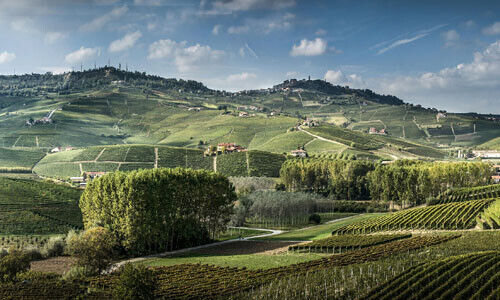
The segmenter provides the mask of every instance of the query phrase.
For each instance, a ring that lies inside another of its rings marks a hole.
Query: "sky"
[[[197,80],[211,88],[232,91],[270,87],[290,78],[302,78],[323,79],[334,84],[356,88],[369,88],[378,93],[395,95],[407,102],[454,112],[475,112],[500,114],[500,1],[426,1],[395,0],[389,1],[263,0],[16,0],[0,0],[0,74],[44,73],[48,72],[59,73],[109,64],[161,76]]]

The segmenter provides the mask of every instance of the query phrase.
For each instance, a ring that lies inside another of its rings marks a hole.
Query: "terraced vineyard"
[[[41,159],[46,155],[42,150],[24,150],[18,149],[0,148],[0,172],[15,172],[19,173],[24,172],[31,172],[32,167]]]
[[[445,203],[465,201],[482,199],[493,198],[500,198],[500,184],[495,184],[493,185],[483,186],[468,188],[463,188],[451,190],[444,193],[439,196],[438,201],[439,204]]]
[[[314,241],[310,243],[295,245],[288,248],[289,251],[322,253],[340,253],[351,250],[359,249],[390,242],[411,237],[411,234],[395,234],[391,235],[338,235]]]
[[[294,276],[336,267],[373,261],[399,253],[407,252],[442,243],[459,236],[447,235],[449,236],[420,236],[397,241],[352,251],[347,253],[332,256],[317,260],[281,267],[264,270],[254,270],[194,264],[186,264],[156,268],[156,275],[159,281],[159,290],[156,296],[164,299],[185,299],[216,298],[225,297],[260,286],[277,277]],[[117,274],[91,279],[91,287],[111,292],[117,279]]]
[[[500,198],[499,198],[484,210],[476,219],[479,227],[483,229],[500,229]]]
[[[363,234],[380,231],[402,230],[435,229],[446,229],[451,230],[472,228],[476,226],[476,217],[494,201],[494,199],[487,199],[485,200],[476,200],[461,202],[457,202],[410,209],[390,214],[390,215],[372,218],[353,224],[342,227],[332,233],[334,234]]]
[[[450,299],[499,299],[500,293],[500,252],[483,252],[452,257],[416,266],[380,285],[372,290],[365,296],[361,298],[366,300],[377,299]]]

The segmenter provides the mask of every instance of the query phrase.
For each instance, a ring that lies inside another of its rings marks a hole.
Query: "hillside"
[[[0,146],[46,150],[58,146],[83,147],[97,145],[130,144],[151,144],[204,149],[207,145],[222,142],[234,142],[252,150],[261,150],[279,153],[288,152],[300,146],[308,145],[314,153],[337,153],[345,151],[346,147],[321,142],[301,133],[291,132],[294,127],[306,118],[311,118],[323,125],[333,125],[342,127],[356,135],[368,132],[371,127],[380,132],[383,128],[388,135],[366,135],[371,144],[387,143],[387,139],[398,139],[405,149],[422,146],[447,150],[462,146],[471,147],[488,142],[500,135],[500,123],[485,116],[447,113],[438,116],[438,111],[408,104],[393,96],[379,95],[367,90],[359,90],[332,85],[321,80],[301,80],[285,82],[268,89],[232,93],[212,90],[198,82],[164,78],[108,67],[99,69],[55,75],[47,74],[42,75],[0,76]],[[375,154],[385,158],[421,156],[427,156],[426,152],[411,152],[399,153],[398,149],[389,149],[390,154],[384,153]],[[433,158],[442,157],[434,153]]]
[[[281,166],[285,159],[283,155],[259,151],[252,151],[219,155],[215,157],[204,157],[203,150],[163,146],[137,145],[121,145],[119,146],[100,146],[84,148],[47,155],[39,162],[33,170],[38,175],[66,180],[70,177],[80,176],[85,172],[99,172],[128,171],[140,169],[149,169],[157,167],[173,168],[178,167],[211,170],[230,176],[237,176],[278,177]]]

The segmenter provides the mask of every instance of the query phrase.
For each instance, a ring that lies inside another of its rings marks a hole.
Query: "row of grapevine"
[[[352,224],[344,226],[334,231],[333,234],[363,234],[380,231],[403,230],[428,229],[447,229],[452,230],[472,228],[476,226],[476,217],[495,200],[493,199],[487,199],[483,200],[476,200],[461,202],[457,202],[410,209],[383,216],[372,218]]]
[[[500,227],[500,199],[498,199],[495,201],[487,208],[484,211],[480,216],[476,217],[478,225],[483,229],[499,229]]]
[[[156,275],[159,282],[159,289],[157,297],[163,299],[184,299],[221,298],[252,289],[267,283],[278,277],[293,276],[330,269],[334,267],[351,265],[376,260],[396,254],[406,252],[441,243],[457,237],[458,236],[419,236],[361,249],[312,261],[281,267],[264,270],[253,270],[195,264],[186,264],[155,268]],[[111,292],[118,276],[116,273],[111,275],[98,277],[91,280],[91,285],[93,289]]]
[[[305,251],[318,253],[341,253],[344,251],[359,249],[390,242],[401,239],[410,238],[412,234],[394,234],[390,235],[338,235],[314,241],[310,243],[290,246],[287,250],[292,251]]]
[[[500,292],[500,286],[498,283],[500,279],[500,252],[482,252],[452,257],[416,266],[408,270],[373,289],[361,299],[371,300],[372,299],[415,299],[497,299]]]
[[[496,185],[478,186],[480,187],[462,188],[450,190],[438,196],[437,203],[440,204],[445,203],[466,201],[473,200],[477,200],[491,198],[500,198],[500,184],[494,184]]]

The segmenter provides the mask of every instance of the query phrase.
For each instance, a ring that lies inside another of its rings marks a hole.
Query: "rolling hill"
[[[358,90],[333,85],[321,80],[303,80],[287,81],[268,89],[245,91],[234,93],[212,90],[198,82],[163,78],[136,72],[128,72],[111,67],[56,75],[46,74],[42,75],[0,76],[0,148],[43,151],[59,146],[81,147],[122,144],[151,144],[195,149],[222,142],[234,142],[250,149],[279,153],[288,152],[302,146],[314,153],[340,153],[346,151],[359,151],[364,155],[390,159],[409,157],[426,157],[441,159],[457,147],[473,147],[479,145],[497,145],[492,140],[500,135],[500,123],[485,116],[478,115],[445,113],[408,104],[393,96],[379,95],[369,90]],[[293,129],[306,118],[318,120],[322,126],[316,130],[334,132],[348,138],[342,140],[336,137],[337,144],[323,141]],[[367,135],[369,128],[384,129],[387,135]],[[7,163],[0,162],[0,166],[7,167]]]

